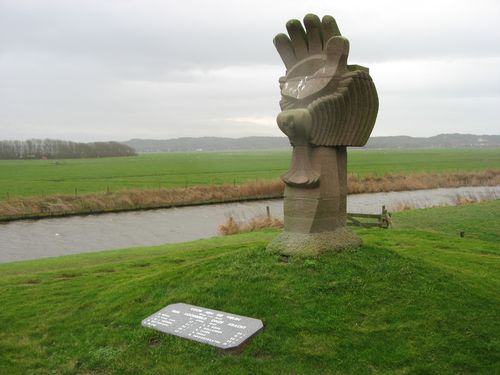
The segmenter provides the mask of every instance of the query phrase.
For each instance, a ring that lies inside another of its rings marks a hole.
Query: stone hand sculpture
[[[283,254],[314,255],[330,250],[337,250],[360,244],[362,240],[346,229],[346,205],[347,163],[346,146],[363,146],[367,141],[375,124],[378,108],[378,99],[376,90],[367,68],[357,65],[348,65],[349,41],[341,35],[333,16],[326,16],[321,20],[315,15],[309,14],[304,17],[305,31],[299,20],[290,20],[286,26],[289,36],[279,33],[274,39],[274,44],[286,67],[286,75],[280,78],[281,99],[280,104],[282,111],[277,118],[278,126],[288,137],[293,148],[292,160],[289,170],[281,177],[285,183],[285,231],[269,245],[269,249]]]

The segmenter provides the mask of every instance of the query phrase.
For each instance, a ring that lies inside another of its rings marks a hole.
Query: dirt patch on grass
[[[20,282],[19,283],[19,284],[24,285],[36,285],[41,283],[42,281],[39,279],[27,279],[29,280],[24,280]]]
[[[83,274],[81,273],[62,273],[64,274],[56,275],[58,276],[53,279],[56,281],[64,281],[69,280],[83,276]]]
[[[116,272],[116,270],[112,268],[101,268],[103,269],[98,269],[92,272],[95,273],[111,273]]]
[[[128,267],[135,268],[143,268],[150,267],[151,265],[151,263],[133,263]]]
[[[161,343],[161,339],[158,337],[153,337],[148,340],[148,345],[151,347],[158,347]]]

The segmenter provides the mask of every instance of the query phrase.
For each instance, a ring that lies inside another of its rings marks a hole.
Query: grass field
[[[173,245],[114,251],[0,265],[0,293],[2,304],[0,311],[0,374],[401,374],[500,374],[500,295],[500,201],[479,204],[402,212],[394,215],[394,229],[357,230],[365,242],[359,250],[327,255],[319,259],[294,260],[284,264],[264,251],[266,244],[278,232],[266,231]],[[173,302],[184,302],[263,319],[265,326],[241,355],[224,355],[209,346],[162,334],[139,326],[142,318]],[[459,230],[465,230],[465,239],[458,236]]]
[[[239,183],[249,181],[274,179],[287,170],[291,154],[290,150],[282,151],[230,152],[145,154],[137,157],[63,160],[58,161],[48,160],[0,161],[0,200],[10,197],[61,194],[77,194],[95,192],[115,191],[133,188],[180,187],[206,184]],[[419,171],[458,171],[483,170],[489,168],[500,169],[500,149],[463,149],[393,150],[360,150],[354,149],[349,152],[348,172],[361,175],[395,172],[409,173]]]

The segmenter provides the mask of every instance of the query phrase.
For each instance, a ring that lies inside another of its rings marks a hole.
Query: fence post
[[[388,229],[392,224],[390,214],[387,210],[385,205],[383,205],[382,208],[382,213],[380,219],[380,226],[383,228]]]

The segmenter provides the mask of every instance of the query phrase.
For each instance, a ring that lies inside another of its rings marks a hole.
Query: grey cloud
[[[152,66],[207,65],[265,63],[272,63],[278,59],[270,40],[275,33],[285,31],[284,23],[288,17],[279,14],[288,2],[278,1],[274,5],[261,1],[252,1],[253,7],[242,9],[228,1],[210,2],[211,7],[193,5],[184,7],[181,3],[163,2],[93,2],[53,1],[35,2],[13,1],[4,3],[0,16],[0,48],[4,51],[19,51],[26,50],[57,55],[94,58],[105,63],[127,66],[146,63]],[[499,56],[500,34],[492,30],[500,16],[500,5],[487,1],[488,7],[472,6],[459,12],[460,18],[455,22],[450,21],[454,15],[452,5],[462,2],[446,2],[443,6],[433,5],[427,13],[425,7],[416,3],[394,6],[399,2],[393,2],[391,7],[381,5],[378,13],[364,13],[362,4],[347,11],[341,9],[338,19],[341,29],[351,41],[353,59],[370,62],[404,58]],[[290,17],[300,17],[305,11],[291,12],[302,7],[292,2]],[[482,17],[479,23],[474,20],[478,15]],[[324,3],[320,2],[318,8],[326,8]],[[269,16],[263,16],[268,8]],[[205,4],[200,1],[191,4]]]
[[[276,79],[285,71],[272,44],[272,37],[283,30],[286,19],[301,17],[312,9],[318,14],[333,14],[351,43],[350,62],[369,66],[377,84],[382,105],[376,131],[382,134],[423,132],[430,135],[452,127],[471,132],[479,126],[484,134],[500,131],[494,119],[500,116],[500,77],[496,67],[500,59],[500,35],[497,24],[500,14],[500,4],[494,1],[421,1],[417,2],[377,1],[333,3],[329,1],[251,1],[246,2],[214,1],[44,1],[4,0],[0,4],[0,125],[4,137],[19,138],[46,136],[86,140],[137,137],[158,138],[216,133],[220,135],[280,134],[276,126],[257,126],[230,119],[247,118],[273,118],[278,110],[279,93]],[[471,98],[471,110],[464,104],[465,98]]]

